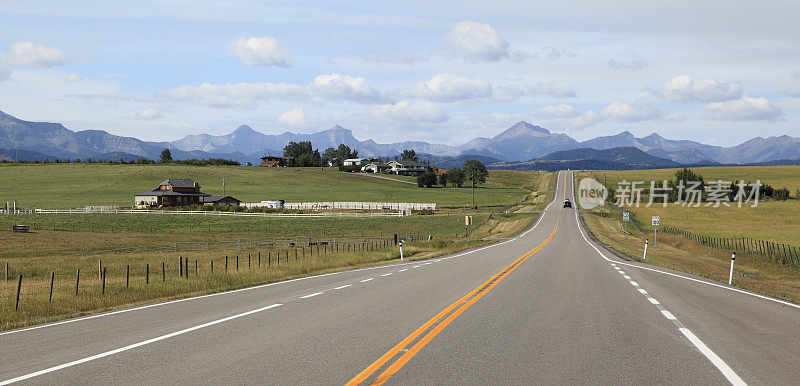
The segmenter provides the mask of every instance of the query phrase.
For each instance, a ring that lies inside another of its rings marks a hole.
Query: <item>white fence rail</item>
[[[436,210],[436,203],[405,203],[365,202],[302,202],[300,203],[284,203],[284,208],[289,209],[304,209],[308,210],[331,209],[362,210]]]
[[[346,213],[332,213],[328,212],[312,213],[259,213],[237,212],[207,211],[189,211],[167,210],[141,209],[92,210],[84,208],[85,209],[69,209],[59,210],[37,209],[33,212],[29,211],[25,213],[48,214],[92,214],[96,213],[109,214],[170,214],[212,216],[249,217],[276,218],[309,218],[340,217],[404,217],[404,211],[392,212],[387,212],[365,213],[360,212]]]

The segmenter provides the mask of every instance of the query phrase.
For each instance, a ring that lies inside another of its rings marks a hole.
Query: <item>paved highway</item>
[[[181,384],[212,383],[350,384],[363,383],[448,384],[658,383],[689,384],[797,384],[800,377],[800,307],[741,291],[684,273],[638,263],[622,261],[590,240],[579,225],[576,210],[561,208],[564,196],[572,197],[572,173],[561,172],[556,197],[532,228],[514,239],[445,258],[342,272],[207,296],[156,304],[0,334],[0,383],[158,383]]]

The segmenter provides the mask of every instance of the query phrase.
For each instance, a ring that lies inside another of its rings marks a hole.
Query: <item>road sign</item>
[[[652,216],[652,226],[658,226],[660,222],[660,216]]]
[[[623,212],[623,221],[628,222],[630,220],[629,216],[629,212]]]
[[[470,226],[468,225],[472,225],[472,216],[465,216],[465,225]]]

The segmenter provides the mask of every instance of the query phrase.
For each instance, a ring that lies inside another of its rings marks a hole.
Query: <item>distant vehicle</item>
[[[570,200],[569,199],[565,199],[564,204],[564,208],[572,208],[572,205]]]

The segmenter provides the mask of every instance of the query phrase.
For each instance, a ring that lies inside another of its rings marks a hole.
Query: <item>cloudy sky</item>
[[[733,145],[755,136],[800,135],[800,4],[797,0],[748,2],[727,0],[506,2],[500,1],[305,2],[185,1],[88,2],[6,1],[0,7],[0,110],[23,119],[61,122],[72,130],[99,129],[149,140],[171,140],[196,133],[227,134],[242,123],[268,134],[319,131],[338,124],[352,130],[357,138],[387,142],[411,139],[459,145],[477,136],[492,137],[521,119],[582,140],[628,130],[641,137],[655,131],[668,138],[699,140],[710,144]]]

